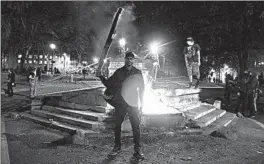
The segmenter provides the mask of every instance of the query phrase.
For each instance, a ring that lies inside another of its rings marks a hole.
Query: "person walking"
[[[9,72],[8,75],[7,91],[9,97],[12,97],[13,95],[13,88],[15,85],[15,74],[12,68],[11,68],[7,71]]]
[[[114,72],[114,74],[107,79],[101,74],[101,71],[96,72],[96,76],[100,78],[103,84],[107,87],[104,98],[110,104],[115,107],[115,111],[114,115],[115,119],[115,145],[109,156],[110,157],[116,156],[120,152],[121,148],[121,125],[123,122],[127,113],[131,123],[133,134],[134,148],[134,152],[133,157],[140,159],[144,159],[144,156],[141,150],[140,137],[140,114],[139,109],[140,109],[138,101],[140,101],[142,107],[143,100],[144,86],[144,82],[142,72],[133,66],[133,61],[135,58],[135,54],[132,52],[126,52],[125,57],[125,65]],[[137,100],[139,96],[140,100]]]
[[[187,40],[187,46],[184,47],[183,53],[185,57],[185,61],[188,75],[190,81],[189,84],[189,88],[191,88],[193,80],[193,75],[196,76],[197,81],[195,85],[195,88],[198,88],[200,80],[200,72],[199,68],[201,64],[200,57],[200,51],[201,49],[199,45],[194,43],[194,39],[191,37],[189,37],[185,40]]]

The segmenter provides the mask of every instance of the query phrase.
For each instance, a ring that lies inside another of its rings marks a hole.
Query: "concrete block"
[[[80,104],[84,105],[97,106],[102,106],[106,107],[107,105],[106,101],[105,101],[101,95],[103,94],[103,89],[101,88],[97,88],[95,89],[90,89],[77,91],[69,92],[62,93],[62,100],[71,103]]]
[[[185,117],[181,114],[162,114],[160,115],[144,115],[140,118],[142,118],[142,125],[148,127],[171,127],[173,128],[178,127],[182,127],[184,126],[186,121],[187,121]]]

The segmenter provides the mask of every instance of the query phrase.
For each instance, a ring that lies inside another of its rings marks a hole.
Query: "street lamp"
[[[123,38],[122,37],[119,41],[119,44],[122,49],[122,55],[126,54],[125,53],[125,50],[126,40]]]
[[[151,52],[154,57],[153,67],[152,72],[152,77],[155,82],[156,80],[156,78],[159,66],[159,56],[158,52],[159,48],[159,44],[155,42],[154,41],[151,45],[150,43],[150,50]]]
[[[93,60],[94,63],[98,63],[99,60],[98,57],[94,57]]]
[[[66,58],[67,54],[65,53],[63,53],[64,58],[64,71],[66,67],[66,63],[65,62],[66,62]]]
[[[150,51],[154,54],[158,53],[159,48],[158,43],[154,42],[155,43],[150,44]]]
[[[56,47],[56,45],[54,44],[50,44],[50,48],[52,49],[52,71],[53,69],[53,64],[54,54],[54,50]]]

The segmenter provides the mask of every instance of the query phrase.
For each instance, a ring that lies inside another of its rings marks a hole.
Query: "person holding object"
[[[15,74],[12,68],[11,68],[7,71],[9,72],[8,76],[7,91],[9,97],[12,97],[13,95],[13,87],[15,87]]]
[[[115,71],[113,75],[107,79],[103,76],[100,71],[97,71],[96,76],[100,78],[102,82],[107,88],[105,92],[105,97],[104,95],[105,100],[115,108],[115,114],[114,112],[115,122],[115,145],[113,149],[109,155],[111,157],[116,156],[120,152],[121,148],[121,125],[123,122],[126,114],[128,114],[131,123],[133,134],[134,148],[134,152],[133,157],[140,159],[144,159],[144,155],[141,151],[140,138],[140,121],[139,110],[141,107],[138,107],[139,103],[138,97],[140,97],[140,103],[142,107],[143,102],[144,84],[143,77],[141,71],[133,66],[133,61],[135,58],[135,54],[132,52],[126,52],[125,57],[125,65]],[[137,95],[139,91],[139,96]]]
[[[193,74],[194,75],[195,75],[197,79],[197,81],[195,85],[195,88],[198,88],[200,80],[200,72],[199,68],[201,64],[200,57],[200,51],[201,49],[199,45],[194,43],[194,39],[192,37],[188,37],[187,40],[187,46],[184,47],[183,53],[185,57],[185,61],[188,75],[190,81],[189,86],[190,89],[192,85]]]

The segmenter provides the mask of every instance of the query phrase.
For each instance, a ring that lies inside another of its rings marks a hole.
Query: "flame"
[[[143,100],[144,102],[142,110],[142,113],[146,115],[150,114],[152,115],[167,114],[171,114],[182,113],[179,110],[175,109],[172,107],[170,107],[163,102],[162,101],[162,97],[161,97],[154,93],[154,92],[150,85],[146,85]]]

